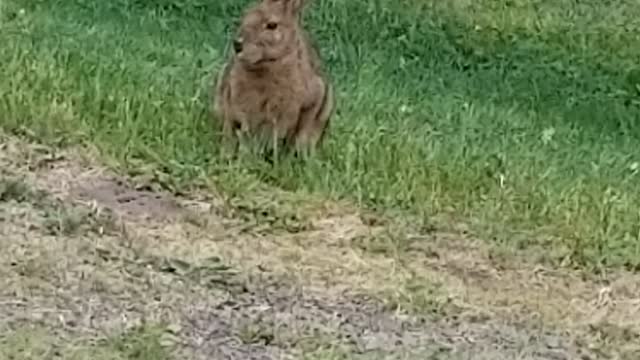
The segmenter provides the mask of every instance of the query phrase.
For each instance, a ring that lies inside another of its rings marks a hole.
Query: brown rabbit
[[[322,139],[330,118],[333,114],[335,101],[332,84],[322,70],[319,54],[301,24],[301,16],[304,0],[262,0],[245,12],[233,43],[233,54],[219,75],[215,85],[214,114],[223,124],[223,133],[228,137],[250,133],[274,141],[274,146],[281,141],[294,146],[298,150],[313,150]]]

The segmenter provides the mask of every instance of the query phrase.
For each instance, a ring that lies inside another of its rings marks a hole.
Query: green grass
[[[3,129],[59,144],[92,143],[123,167],[132,171],[144,166],[164,175],[163,180],[176,188],[197,179],[212,178],[231,195],[243,194],[256,181],[296,191],[350,198],[365,206],[406,211],[427,218],[447,213],[469,222],[488,240],[501,247],[543,254],[540,259],[596,269],[621,266],[636,269],[640,266],[640,123],[640,49],[638,45],[640,2],[505,0],[404,1],[378,0],[312,2],[307,18],[338,89],[338,109],[323,153],[315,160],[302,164],[286,160],[273,167],[255,160],[226,161],[220,156],[218,135],[206,117],[208,83],[213,72],[220,68],[228,35],[246,1],[150,0],[91,1],[87,0],[2,0],[0,8],[0,124]]]

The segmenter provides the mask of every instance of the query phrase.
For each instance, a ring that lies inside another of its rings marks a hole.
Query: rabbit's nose
[[[237,38],[233,40],[233,47],[235,52],[238,53],[242,51],[243,43],[242,39],[241,38]]]

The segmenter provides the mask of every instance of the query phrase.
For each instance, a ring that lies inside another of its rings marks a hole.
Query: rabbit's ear
[[[298,16],[301,12],[305,2],[304,0],[289,0],[284,2],[289,2],[288,6],[289,10],[293,15]]]
[[[282,10],[285,14],[290,15],[296,17],[300,14],[305,2],[304,0],[264,0],[272,4],[276,4],[281,6]]]

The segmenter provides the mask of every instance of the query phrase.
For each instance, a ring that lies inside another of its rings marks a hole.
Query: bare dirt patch
[[[120,180],[116,178],[99,178],[89,183],[82,183],[78,186],[71,189],[71,193],[79,199],[98,202],[102,206],[112,209],[128,217],[143,217],[159,219],[164,219],[176,216],[180,213],[180,209],[177,203],[168,195],[146,190],[133,189],[125,184]]]
[[[52,338],[49,348],[80,341],[91,348],[101,340],[152,323],[163,329],[160,343],[177,359],[228,359],[325,358],[406,359],[440,358],[455,359],[573,359],[620,358],[637,355],[638,311],[636,276],[628,274],[608,278],[606,283],[580,278],[577,274],[523,266],[496,265],[482,246],[457,234],[436,233],[411,235],[410,231],[398,232],[388,225],[372,225],[357,211],[341,204],[325,203],[309,209],[272,206],[283,193],[258,196],[233,204],[205,193],[188,199],[154,190],[113,173],[73,151],[60,152],[3,136],[0,145],[0,167],[3,178],[24,183],[12,190],[17,195],[0,202],[0,233],[5,247],[0,255],[0,294],[0,338],[27,326],[42,326]],[[51,231],[51,222],[61,224],[75,215],[73,231]]]

